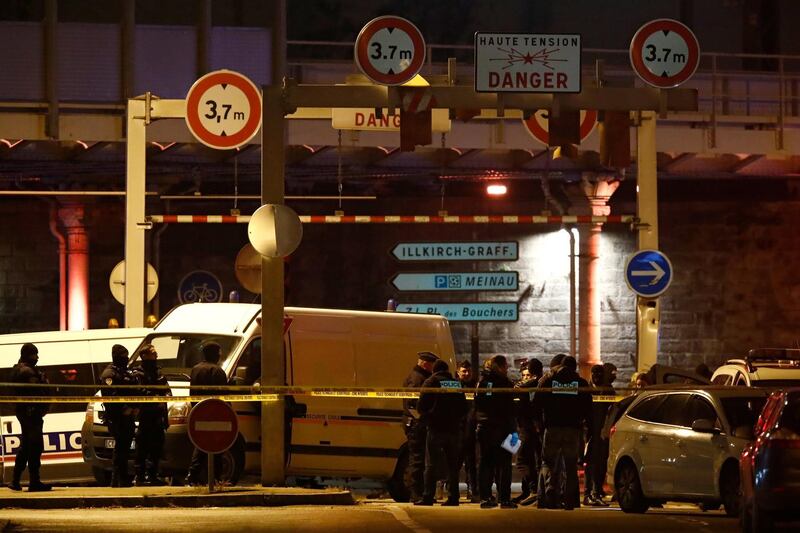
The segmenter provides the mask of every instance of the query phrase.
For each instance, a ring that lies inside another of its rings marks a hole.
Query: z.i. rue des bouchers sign
[[[476,32],[475,37],[475,91],[480,92],[534,92],[557,93],[579,93],[581,89],[581,36],[576,34],[534,34],[492,33]]]
[[[396,309],[397,312],[425,314],[438,314],[454,322],[481,322],[486,321],[509,322],[518,320],[518,302],[480,302],[478,303],[409,303],[399,304]]]

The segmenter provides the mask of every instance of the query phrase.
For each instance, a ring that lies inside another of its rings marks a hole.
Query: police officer
[[[476,433],[476,419],[474,402],[469,402],[469,408],[461,430],[462,438],[462,444],[460,454],[459,464],[464,466],[467,485],[467,497],[473,503],[480,503],[477,472]],[[458,366],[457,377],[461,384],[462,389],[469,390],[475,389],[477,382],[472,371],[472,366],[469,360],[463,360]]]
[[[135,468],[136,476],[135,485],[164,486],[166,483],[158,477],[158,467],[163,449],[165,437],[165,432],[169,425],[167,407],[167,403],[142,403],[139,408],[139,423],[135,438],[136,446]],[[147,387],[153,385],[164,386],[168,384],[167,380],[161,373],[160,368],[157,364],[157,351],[151,344],[147,344],[139,351],[140,365],[132,370],[138,383],[143,386],[142,394],[148,396],[169,396],[169,389],[158,389]]]
[[[136,405],[124,403],[105,403],[105,420],[111,434],[115,440],[111,487],[128,487],[132,486],[128,473],[128,464],[130,449],[135,434],[135,418],[138,410]],[[136,385],[136,378],[128,367],[128,350],[120,344],[114,344],[112,348],[112,363],[105,368],[100,377],[100,383],[105,386],[128,385]],[[113,397],[137,394],[138,392],[129,388],[123,389],[101,388],[101,394],[105,397]]]
[[[534,358],[524,363],[522,367],[522,379],[515,386],[526,391],[520,398],[517,420],[520,438],[522,443],[517,455],[516,466],[522,477],[521,481],[522,493],[512,500],[524,506],[530,505],[537,500],[537,488],[541,451],[541,439],[537,427],[538,418],[531,401],[533,391],[538,385],[543,373],[543,366],[540,360]]]
[[[507,376],[508,366],[506,357],[502,355],[494,355],[488,362],[488,369],[484,371],[476,391],[475,399],[477,426],[477,438],[480,450],[479,473],[479,486],[481,502],[481,508],[492,508],[497,506],[497,502],[492,496],[492,482],[496,482],[499,502],[502,508],[517,508],[516,504],[511,501],[511,468],[512,454],[501,446],[509,434],[516,433],[516,409],[513,395],[508,393],[492,393],[490,389],[505,388],[512,388],[513,384]]]
[[[421,500],[424,488],[424,478],[425,456],[427,432],[425,423],[420,418],[416,409],[418,401],[406,398],[403,402],[404,426],[407,439],[408,463],[405,473],[404,480],[410,495],[410,501],[415,502]],[[440,358],[431,352],[418,352],[418,361],[402,384],[403,388],[420,388],[423,384],[432,374],[433,364]]]
[[[226,385],[228,381],[225,373],[218,364],[221,356],[221,346],[214,342],[209,342],[203,348],[203,354],[204,360],[194,366],[191,371],[190,384],[192,396],[212,395],[220,393],[219,389],[215,389],[214,386]],[[200,474],[203,466],[207,464],[207,454],[195,447],[191,460],[187,478],[187,485],[196,485],[201,483]],[[215,457],[215,471],[220,472],[221,457],[218,453]]]
[[[579,391],[578,387],[588,387],[588,383],[576,373],[577,363],[574,357],[566,356],[559,367],[540,381],[538,389],[552,388],[553,391],[537,391],[534,396],[534,407],[542,410],[544,432],[541,469],[544,482],[543,500],[538,501],[539,508],[556,508],[560,506],[569,511],[580,505],[577,469],[580,432],[585,422],[591,433],[592,423],[591,409],[592,403],[591,397],[587,392]],[[562,467],[565,472],[565,487],[561,489],[559,481]]]
[[[591,409],[592,413],[592,423],[587,446],[585,472],[585,483],[583,505],[588,506],[608,506],[602,499],[604,494],[603,485],[606,473],[609,450],[609,441],[602,437],[602,430],[611,404],[607,402],[593,401]],[[591,367],[591,378],[592,396],[608,395],[612,396],[616,393],[607,381],[607,368],[600,363]]]
[[[43,451],[43,418],[48,409],[48,405],[43,403],[24,403],[16,403],[15,414],[21,426],[21,441],[20,446],[16,454],[12,481],[9,485],[10,489],[17,491],[23,490],[20,483],[22,474],[27,466],[29,473],[29,492],[50,491],[51,486],[42,482],[40,476],[41,455]],[[36,368],[39,359],[37,347],[29,342],[21,346],[19,362],[12,368],[11,377],[11,382],[23,384],[44,384],[48,383],[44,374]],[[19,397],[48,395],[48,391],[44,388],[32,387],[15,387],[14,394]]]
[[[417,410],[427,427],[423,498],[414,505],[433,505],[439,472],[446,469],[447,477],[448,498],[443,506],[457,506],[459,502],[459,481],[461,437],[460,433],[468,408],[466,398],[461,389],[461,383],[450,374],[446,361],[438,360],[433,365],[433,374],[423,383],[422,388],[432,388],[453,389],[453,393],[422,393],[417,404]]]

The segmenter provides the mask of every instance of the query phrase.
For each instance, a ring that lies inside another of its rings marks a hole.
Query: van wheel
[[[245,447],[244,440],[240,435],[234,444],[226,451],[221,455],[221,471],[215,477],[221,482],[226,482],[232,485],[236,485],[244,471],[245,465]]]
[[[738,466],[733,463],[728,463],[723,468],[720,477],[720,493],[725,512],[727,516],[732,517],[739,515],[740,497],[740,476]]]
[[[111,481],[111,472],[99,467],[92,467],[92,472],[96,482],[97,486],[109,486]]]
[[[410,492],[406,486],[405,481],[405,473],[408,463],[408,450],[404,447],[401,451],[397,461],[393,475],[388,481],[387,486],[390,496],[397,502],[404,503],[410,501]]]
[[[641,486],[639,476],[634,464],[631,461],[627,460],[620,464],[615,475],[615,493],[621,509],[627,513],[645,513],[649,507],[649,503],[645,498]]]

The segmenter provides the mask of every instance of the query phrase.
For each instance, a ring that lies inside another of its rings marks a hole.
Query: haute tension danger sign
[[[576,34],[532,34],[488,33],[476,32],[475,37],[475,91],[480,92],[522,92],[577,93],[581,91],[581,36]]]

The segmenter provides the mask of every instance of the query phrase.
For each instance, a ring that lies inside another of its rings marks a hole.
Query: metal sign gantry
[[[697,111],[697,92],[691,89],[621,88],[585,88],[578,94],[512,94],[476,93],[472,86],[455,85],[445,80],[444,84],[432,84],[429,89],[439,108],[454,110],[494,110],[500,118],[508,110],[517,110],[528,115],[544,108],[557,117],[560,112],[587,109],[632,112],[637,131],[637,183],[638,249],[658,249],[656,146],[656,115],[672,111]],[[373,85],[301,85],[288,78],[283,84],[273,84],[263,88],[262,162],[262,204],[284,204],[286,129],[287,116],[303,108],[363,108],[386,109],[393,115],[402,105],[402,88]],[[185,100],[161,100],[146,95],[128,101],[127,127],[126,233],[125,248],[126,269],[125,302],[125,327],[141,326],[144,320],[145,289],[144,230],[150,226],[145,217],[145,166],[146,126],[156,119],[184,119]],[[283,341],[283,261],[264,258],[262,264],[262,385],[284,384],[285,376]],[[262,484],[282,484],[284,475],[283,405],[271,406],[262,411],[262,434],[271,436],[262,447]],[[654,364],[657,351],[659,320],[658,300],[637,298],[638,368],[643,369]]]

